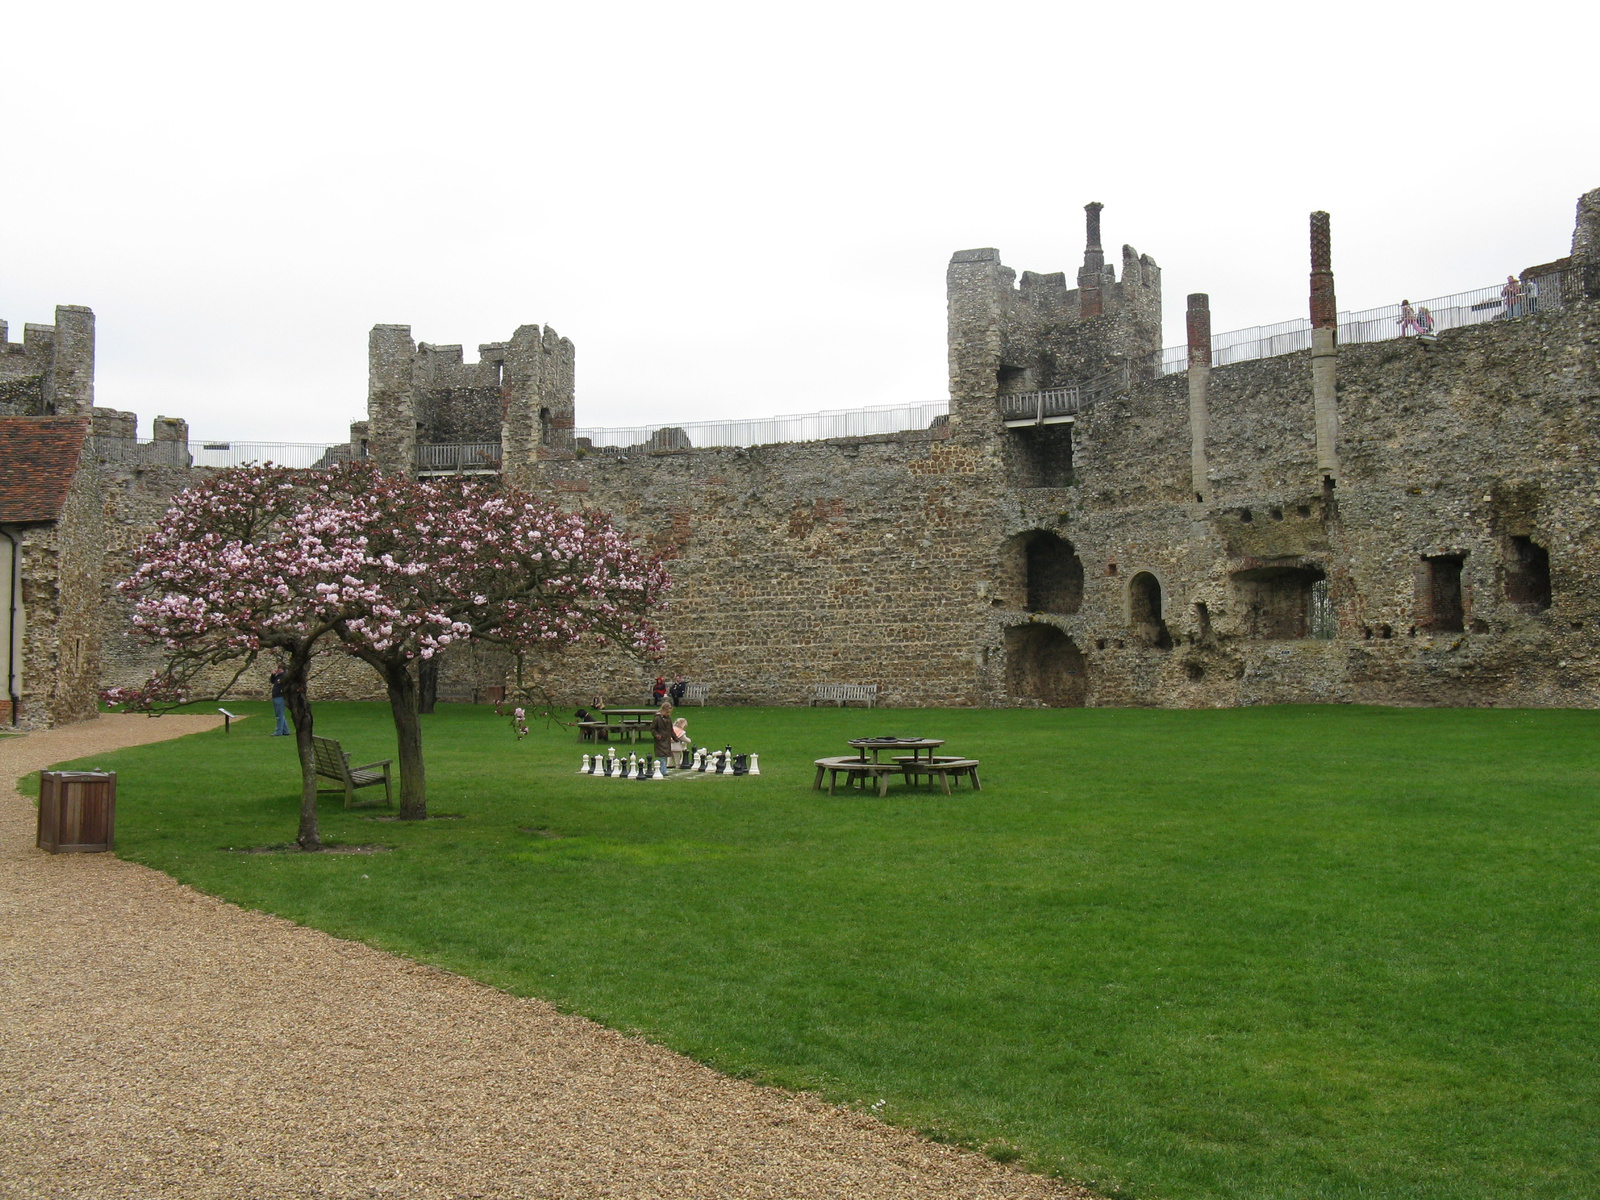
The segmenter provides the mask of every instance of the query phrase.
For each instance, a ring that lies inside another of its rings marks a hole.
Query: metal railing
[[[253,463],[271,462],[280,466],[299,469],[308,469],[326,467],[352,457],[348,443],[278,443],[191,439],[188,443],[188,451],[195,467],[227,468]]]
[[[925,429],[949,414],[948,400],[836,410],[762,418],[611,428],[580,428],[573,431],[582,448],[608,451],[733,447],[878,435]]]
[[[1582,296],[1581,279],[1576,271],[1558,271],[1530,277],[1513,291],[1507,283],[1417,302],[1408,306],[1396,304],[1338,314],[1338,342],[1344,346],[1413,337],[1432,337],[1445,330],[1561,310]],[[1303,318],[1212,335],[1212,361],[1214,366],[1275,356],[1311,348],[1311,323]],[[1156,374],[1165,375],[1187,370],[1187,347],[1180,345],[1162,349]]]
[[[502,461],[502,444],[498,442],[453,444],[418,444],[415,448],[415,462],[417,470],[422,473],[444,473],[448,472],[485,473],[499,472]]]

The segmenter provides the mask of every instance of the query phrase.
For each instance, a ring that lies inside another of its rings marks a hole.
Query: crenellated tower
[[[376,325],[369,336],[369,399],[365,436],[369,455],[384,471],[501,470],[511,481],[526,483],[527,468],[538,460],[571,457],[573,449],[575,355],[572,343],[548,327],[524,324],[506,341],[480,345],[478,362],[465,362],[462,346],[414,342],[409,325]]]
[[[1101,203],[1086,204],[1086,245],[1074,289],[1067,286],[1066,272],[1018,274],[1004,265],[993,247],[956,252],[947,272],[949,359],[952,421],[972,429],[992,428],[998,421],[998,397],[1085,385],[1123,368],[1146,369],[1161,351],[1161,272],[1154,259],[1124,244],[1120,279],[1116,267],[1106,262],[1101,240]]]

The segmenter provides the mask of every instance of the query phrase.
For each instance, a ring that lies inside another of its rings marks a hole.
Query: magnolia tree
[[[283,656],[285,704],[291,713],[302,767],[299,844],[307,850],[319,848],[311,713],[305,688],[312,660],[333,630],[333,623],[316,610],[316,587],[328,577],[360,561],[347,547],[309,546],[297,525],[310,496],[298,483],[306,474],[268,464],[220,473],[179,495],[154,532],[135,551],[136,570],[118,589],[134,601],[133,628],[164,646],[167,655],[158,671],[142,686],[109,689],[104,698],[143,710],[156,710],[207,697],[222,699],[263,653]]]
[[[525,493],[460,479],[425,482],[384,475],[361,463],[320,485],[300,520],[323,554],[333,545],[359,547],[360,563],[316,585],[318,619],[328,621],[344,649],[374,667],[384,681],[396,726],[403,820],[426,817],[426,785],[414,664],[433,658],[449,643],[464,638],[501,645],[516,653],[563,648],[582,641],[619,645],[639,655],[658,655],[663,642],[651,619],[669,584],[663,565],[640,550],[601,513],[566,513]]]
[[[524,493],[457,480],[432,483],[384,476],[361,462],[314,474],[267,467],[228,472],[184,494],[139,552],[139,569],[121,587],[137,599],[135,625],[168,648],[165,666],[145,688],[107,694],[143,706],[192,698],[193,680],[238,659],[234,680],[264,648],[289,655],[290,701],[303,763],[301,846],[316,848],[315,779],[305,685],[313,655],[333,647],[373,665],[385,682],[397,732],[402,819],[426,817],[426,786],[414,667],[463,637],[498,644],[518,653],[563,648],[579,641],[619,645],[643,655],[659,654],[662,639],[650,620],[668,588],[667,573],[600,514],[563,512]]]

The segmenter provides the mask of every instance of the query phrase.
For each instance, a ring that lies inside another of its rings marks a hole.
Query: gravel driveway
[[[730,1079],[658,1047],[438,970],[213,899],[149,869],[104,855],[48,855],[34,849],[34,808],[11,787],[17,777],[51,763],[209,728],[215,718],[107,716],[83,725],[0,741],[0,1196],[11,1197],[896,1197],[1084,1197],[1081,1193],[886,1126],[867,1115]]]

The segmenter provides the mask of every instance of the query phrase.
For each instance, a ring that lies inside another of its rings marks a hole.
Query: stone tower
[[[376,325],[369,336],[368,453],[383,471],[408,472],[417,469],[419,447],[482,447],[485,459],[500,462],[507,480],[525,485],[528,466],[542,459],[571,457],[573,450],[575,348],[549,328],[524,324],[508,341],[479,345],[479,362],[465,363],[461,345],[434,345],[414,342],[409,325]]]
[[[1152,258],[1123,245],[1121,279],[1114,266],[1106,263],[1100,236],[1100,203],[1086,205],[1086,245],[1075,288],[1068,289],[1065,272],[1018,274],[1001,263],[998,250],[991,248],[957,251],[947,271],[949,361],[952,422],[975,431],[997,425],[997,396],[1086,384],[1121,366],[1150,371],[1161,348],[1161,287],[1159,267]]]
[[[39,416],[88,416],[94,404],[95,316],[91,308],[75,305],[58,305],[55,310],[55,325],[26,324],[21,344],[9,342],[6,323],[0,320],[0,415]]]

